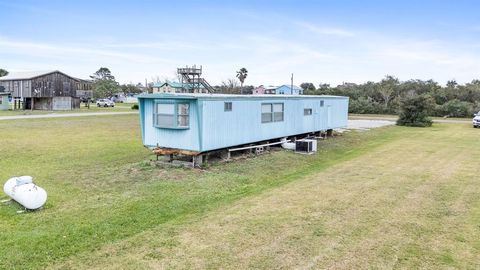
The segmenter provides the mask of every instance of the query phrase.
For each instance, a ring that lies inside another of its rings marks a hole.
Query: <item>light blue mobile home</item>
[[[200,153],[241,145],[271,140],[308,133],[346,127],[348,115],[348,98],[337,96],[274,95],[232,95],[210,94],[187,94],[146,94],[138,97],[140,113],[143,144],[148,147],[154,147],[185,150]]]
[[[275,94],[284,94],[295,95],[299,95],[303,94],[303,89],[299,87],[294,85],[293,87],[289,85],[283,85],[275,89]]]

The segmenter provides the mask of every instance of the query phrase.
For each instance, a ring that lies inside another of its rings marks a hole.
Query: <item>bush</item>
[[[436,115],[440,116],[457,117],[466,117],[472,115],[474,110],[472,104],[468,102],[457,100],[459,99],[453,99],[440,106],[437,106],[436,111]]]
[[[477,114],[480,110],[480,102],[478,101],[476,101],[476,102],[472,104],[472,110],[471,115],[467,116],[469,117],[473,115],[473,114]]]
[[[131,109],[134,110],[138,110],[139,108],[138,104],[133,104],[135,105],[132,105]]]
[[[404,98],[400,103],[400,111],[399,118],[397,121],[397,125],[403,126],[422,127],[428,127],[432,125],[432,120],[428,116],[429,111],[431,111],[434,106],[434,100],[430,96],[424,95],[415,96]]]
[[[357,99],[350,99],[349,104],[349,113],[368,114],[379,114],[384,113],[384,106],[381,104],[370,98],[359,97],[361,98]]]

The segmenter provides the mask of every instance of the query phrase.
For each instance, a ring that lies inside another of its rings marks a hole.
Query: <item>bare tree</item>
[[[378,91],[380,94],[384,102],[384,107],[387,108],[391,99],[392,99],[396,89],[398,86],[400,82],[399,82],[398,78],[388,75],[379,83]]]
[[[161,76],[157,75],[151,78],[151,81],[155,84],[166,82],[175,82],[173,81],[181,82],[181,77],[177,72],[175,69],[170,75],[163,75]]]
[[[238,94],[240,91],[239,84],[237,80],[233,78],[229,78],[221,82],[220,91],[221,93],[234,94]]]
[[[157,75],[153,77],[152,76],[151,81],[155,84],[157,84],[162,82],[164,81],[160,78],[161,77]]]

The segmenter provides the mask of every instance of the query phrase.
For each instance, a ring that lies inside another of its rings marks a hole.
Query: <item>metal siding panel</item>
[[[348,116],[348,100],[335,100],[331,99],[333,100],[328,100],[328,104],[332,105],[331,106],[332,112],[332,126],[328,127],[330,128],[338,128],[345,127],[347,126]]]
[[[72,98],[70,97],[53,97],[52,100],[52,110],[71,110],[72,108]]]
[[[274,99],[254,100],[231,100],[233,109],[229,112],[224,112],[224,101],[210,100],[205,100],[203,108],[203,144],[202,151],[208,151],[243,144],[288,136],[333,128],[346,127],[347,119],[348,103],[348,99],[330,99],[324,98],[325,102],[324,107],[320,107],[320,99],[286,99],[278,100]],[[274,103],[279,102],[284,103],[284,122],[261,123],[261,103]],[[326,108],[328,105],[332,106],[332,125],[327,127]],[[312,116],[304,116],[303,108],[312,108],[313,112]]]

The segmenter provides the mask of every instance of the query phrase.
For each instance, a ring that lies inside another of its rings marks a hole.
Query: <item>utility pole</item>
[[[291,75],[291,94],[293,94],[293,72]]]

